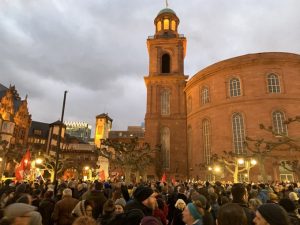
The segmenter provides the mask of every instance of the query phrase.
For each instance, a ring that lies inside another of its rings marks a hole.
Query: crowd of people
[[[300,209],[299,200],[300,186],[296,183],[276,183],[270,184],[260,183],[256,184],[244,183],[200,182],[178,182],[174,183],[154,182],[127,185],[121,182],[86,182],[73,180],[60,182],[56,187],[49,182],[31,182],[16,183],[7,179],[2,185],[0,191],[0,206],[1,210],[0,219],[0,225],[134,225],[255,225],[300,225]]]

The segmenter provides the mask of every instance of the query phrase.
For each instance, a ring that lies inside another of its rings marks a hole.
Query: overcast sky
[[[144,120],[146,101],[146,90],[143,77],[148,74],[148,56],[146,44],[147,36],[155,34],[153,21],[159,11],[165,7],[165,0],[0,0],[0,83],[6,86],[15,85],[22,98],[28,93],[29,110],[33,120],[50,123],[60,119],[64,90],[68,90],[65,114],[65,120],[89,122],[94,128],[95,116],[105,112],[113,119],[113,130],[126,130],[128,125],[140,125]],[[179,32],[187,36],[187,55],[185,61],[185,74],[192,76],[198,71],[218,61],[244,54],[269,51],[300,53],[300,0],[169,0],[169,8],[173,9],[180,19]]]

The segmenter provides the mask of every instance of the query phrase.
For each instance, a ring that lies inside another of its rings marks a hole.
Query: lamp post
[[[62,108],[61,121],[60,119],[59,133],[57,143],[56,152],[56,156],[54,172],[55,191],[55,193],[56,193],[58,182],[56,181],[57,177],[58,163],[59,159],[60,149],[61,138],[62,130],[64,115],[65,106],[67,91],[65,91],[64,94],[63,104]]]

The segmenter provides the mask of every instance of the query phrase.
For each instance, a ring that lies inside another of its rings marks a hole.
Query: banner
[[[30,164],[31,166],[30,159],[30,152],[28,149],[20,162],[16,167],[15,170],[15,176],[17,181],[19,181],[23,180],[26,176],[26,172],[29,171],[30,171]]]

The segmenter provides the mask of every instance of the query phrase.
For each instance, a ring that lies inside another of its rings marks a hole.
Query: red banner
[[[17,181],[20,181],[24,179],[26,174],[26,172],[30,171],[30,164],[31,166],[30,159],[30,152],[28,149],[20,162],[16,167],[15,170],[15,176]]]

